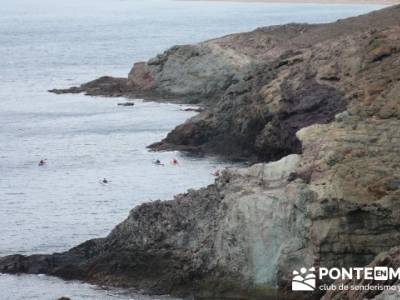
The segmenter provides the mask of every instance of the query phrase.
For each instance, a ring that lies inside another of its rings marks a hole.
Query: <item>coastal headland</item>
[[[88,241],[64,253],[31,256],[13,255],[0,258],[0,271],[4,273],[48,274],[67,279],[77,279],[93,283],[135,287],[150,293],[208,298],[247,299],[360,299],[377,297],[382,291],[359,291],[356,296],[349,291],[301,293],[291,291],[292,272],[303,267],[354,267],[372,264],[400,267],[400,160],[400,6],[393,6],[372,13],[327,24],[292,24],[259,28],[251,32],[235,34],[193,45],[175,46],[147,62],[136,62],[127,78],[103,77],[78,87],[51,90],[55,93],[84,93],[97,96],[139,98],[195,104],[202,106],[201,112],[173,130],[165,139],[150,146],[153,150],[179,150],[203,154],[212,154],[253,162],[253,166],[224,170],[211,186],[178,195],[172,200],[147,203],[133,209],[126,220],[117,226],[107,237]]]

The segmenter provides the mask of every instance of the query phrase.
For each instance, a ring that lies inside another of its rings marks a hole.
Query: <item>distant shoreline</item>
[[[359,4],[380,5],[386,5],[388,6],[393,5],[400,4],[400,0],[394,1],[396,0],[176,0],[179,1],[196,1],[219,2],[229,2],[252,3],[274,3],[278,4],[280,3],[291,4],[289,3],[298,4],[342,4],[355,5]]]

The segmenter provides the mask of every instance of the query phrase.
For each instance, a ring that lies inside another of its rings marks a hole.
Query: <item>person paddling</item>
[[[164,166],[164,163],[163,165],[159,159],[156,159],[154,162],[154,164],[161,166]]]
[[[103,185],[107,185],[112,182],[112,181],[105,178],[101,179],[103,180],[99,180],[99,184]]]
[[[44,166],[46,163],[46,161],[44,160],[40,160],[38,164],[38,166]]]
[[[179,163],[177,159],[173,159],[171,163],[173,164],[171,165],[179,165]]]

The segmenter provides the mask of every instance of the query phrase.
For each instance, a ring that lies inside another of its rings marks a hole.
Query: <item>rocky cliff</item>
[[[288,154],[301,152],[301,145],[295,134],[297,130],[315,123],[327,123],[333,120],[335,114],[344,110],[353,102],[372,100],[392,77],[391,73],[384,73],[381,68],[389,68],[391,60],[385,57],[395,56],[398,51],[395,33],[389,34],[389,28],[396,32],[400,8],[397,6],[358,17],[320,25],[293,24],[260,28],[252,32],[232,35],[195,45],[176,46],[145,63],[136,63],[127,79],[105,77],[72,89],[52,91],[59,93],[68,92],[85,92],[90,95],[141,97],[148,99],[166,99],[189,103],[199,103],[205,106],[205,111],[174,130],[162,142],[151,145],[151,149],[160,150],[176,149],[203,153],[215,153],[230,157],[261,161],[278,159]]]
[[[244,297],[251,295],[257,296],[276,295],[273,287],[278,284],[277,270],[282,256],[289,249],[298,249],[307,237],[306,228],[309,222],[305,216],[305,201],[310,195],[304,189],[304,197],[293,198],[293,191],[303,193],[303,186],[294,184],[288,188],[287,178],[299,167],[300,155],[290,155],[277,162],[266,164],[257,164],[249,168],[226,170],[214,184],[202,189],[177,196],[173,201],[160,201],[144,204],[132,210],[128,218],[114,229],[107,238],[87,242],[65,253],[50,255],[42,255],[26,257],[17,255],[0,259],[0,264],[2,272],[17,273],[21,272],[50,274],[68,279],[75,278],[87,281],[105,284],[131,285],[155,293],[169,293],[181,295],[193,293],[197,296],[207,297],[234,296],[240,294]]]
[[[153,145],[153,149],[176,149],[217,153],[229,156],[264,161],[247,168],[227,170],[209,187],[179,195],[173,201],[153,202],[133,209],[126,221],[117,226],[108,237],[87,242],[65,253],[51,255],[11,256],[0,259],[0,271],[12,273],[45,273],[67,278],[75,278],[98,283],[129,285],[157,293],[190,294],[200,297],[284,298],[321,298],[321,294],[290,293],[291,272],[305,266],[346,267],[365,266],[381,253],[387,251],[393,265],[399,265],[395,247],[400,245],[400,28],[400,5],[367,15],[322,25],[293,24],[259,29],[253,32],[229,36],[192,46],[177,46],[148,62],[136,64],[127,79],[102,78],[79,87],[55,92],[85,92],[91,95],[161,97],[202,104],[206,110],[178,127],[161,142]],[[327,293],[324,299],[355,299],[350,295]]]

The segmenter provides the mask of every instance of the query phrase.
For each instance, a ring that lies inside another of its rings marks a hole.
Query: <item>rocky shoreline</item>
[[[174,200],[153,202],[134,208],[127,219],[119,225],[105,238],[88,241],[64,253],[50,255],[12,256],[0,258],[0,271],[7,273],[41,273],[102,284],[131,286],[153,293],[163,293],[200,298],[281,299],[360,299],[349,293],[291,293],[290,286],[292,271],[306,266],[345,267],[365,266],[376,261],[400,268],[400,255],[396,247],[400,245],[400,109],[400,6],[394,6],[370,14],[321,25],[293,24],[260,28],[252,32],[232,35],[194,45],[175,46],[148,62],[135,64],[128,78],[103,77],[79,87],[51,91],[57,93],[85,93],[89,95],[163,100],[202,105],[203,111],[176,128],[162,141],[150,146],[154,150],[176,149],[199,153],[212,153],[259,163],[250,167],[225,170],[213,185],[176,196]],[[376,294],[361,294],[370,299]]]

